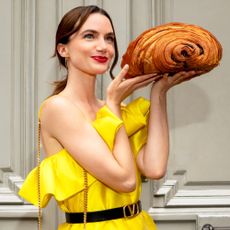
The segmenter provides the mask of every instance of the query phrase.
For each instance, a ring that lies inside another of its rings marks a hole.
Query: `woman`
[[[53,194],[59,206],[66,214],[66,222],[59,226],[59,230],[68,229],[106,229],[110,230],[135,229],[140,230],[145,229],[152,230],[156,229],[154,222],[146,212],[142,211],[139,199],[141,191],[141,174],[154,179],[158,179],[164,176],[166,170],[168,155],[168,131],[166,107],[166,94],[169,88],[196,75],[195,71],[177,73],[172,77],[168,78],[166,73],[163,77],[155,74],[144,75],[124,80],[128,69],[127,64],[108,87],[105,101],[97,99],[95,95],[95,88],[96,76],[110,70],[111,75],[118,58],[117,44],[112,21],[106,12],[96,6],[86,6],[75,8],[68,12],[59,24],[56,36],[56,53],[60,62],[67,70],[67,79],[57,82],[53,95],[42,104],[39,116],[40,120],[42,143],[47,157],[41,162],[38,173],[38,166],[28,176],[20,191],[20,195],[35,205],[39,204],[44,208]],[[120,104],[133,91],[152,83],[150,102],[142,98],[137,99],[126,106]],[[39,172],[40,186],[39,197],[37,193],[37,176]]]

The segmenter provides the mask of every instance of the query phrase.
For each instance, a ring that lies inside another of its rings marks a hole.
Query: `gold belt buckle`
[[[134,204],[127,205],[123,207],[123,213],[125,218],[130,218],[135,216],[139,214],[140,213],[140,209],[139,208],[138,203],[134,203]]]

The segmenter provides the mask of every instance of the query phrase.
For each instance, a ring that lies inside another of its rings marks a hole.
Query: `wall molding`
[[[27,218],[37,219],[37,208],[31,205],[0,205],[0,217],[1,219],[6,218],[22,218],[29,219]]]
[[[215,185],[209,185],[208,187],[205,181],[203,185],[201,181],[198,186],[187,186],[187,179],[185,170],[181,170],[176,172],[172,175],[167,177],[168,179],[164,178],[164,179],[157,183],[153,182],[152,186],[154,187],[153,192],[154,193],[153,198],[153,207],[156,208],[188,207],[230,207],[230,189],[226,187]]]
[[[35,15],[35,0],[27,0],[23,1],[11,1],[11,67],[12,67],[10,79],[11,79],[10,120],[10,138],[11,144],[10,152],[8,154],[10,158],[8,167],[2,168],[0,170],[0,174],[2,185],[0,188],[0,204],[18,204],[24,204],[17,194],[18,190],[17,181],[23,181],[21,177],[24,177],[29,170],[33,167],[35,161],[34,154],[31,154],[35,148],[35,137],[34,133],[36,126],[34,119],[36,112],[36,107],[35,103],[36,99],[36,90],[34,85],[36,84],[35,75],[35,62],[36,58],[35,51]],[[1,205],[1,210],[4,207]]]
[[[153,17],[153,26],[159,25],[168,22],[172,21],[173,17],[172,13],[172,9],[174,4],[174,0],[152,0],[152,11],[154,16]]]
[[[230,216],[230,208],[225,208],[221,207],[217,208],[216,207],[210,208],[200,207],[202,208],[155,208],[151,208],[147,211],[153,218],[154,216],[154,220],[168,220],[166,221],[173,220],[198,220],[199,217],[212,216]]]

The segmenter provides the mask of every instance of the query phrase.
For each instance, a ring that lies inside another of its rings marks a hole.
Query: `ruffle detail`
[[[122,120],[117,117],[117,116],[113,114],[107,106],[102,107],[98,112],[95,120],[92,124],[97,131],[107,144],[112,151],[116,135],[117,131],[118,131],[122,124],[124,124],[127,134],[130,139],[131,145],[135,155],[139,152],[140,148],[146,143],[147,137],[147,125],[149,113],[150,102],[141,96],[130,103],[126,106],[121,106],[122,116]]]
[[[63,150],[43,160],[40,165],[40,197],[41,207],[45,207],[53,195],[58,202],[63,201],[84,190],[84,172],[82,168],[64,148]],[[97,113],[96,119],[92,123],[92,125],[107,144],[112,151],[116,134],[120,127],[124,124],[126,130],[130,140],[131,146],[135,155],[136,156],[142,146],[146,143],[147,137],[147,125],[150,103],[149,101],[141,97],[133,101],[126,106],[121,106],[122,114],[122,120],[117,117],[107,106],[103,106]],[[38,206],[38,166],[29,173],[20,190],[19,195],[29,202],[37,206]],[[88,185],[91,186],[97,179],[88,173]]]
[[[92,123],[93,126],[104,140],[112,151],[114,143],[114,142],[116,135],[117,132],[122,125],[123,123],[124,122],[120,119],[114,114],[110,110],[107,106],[103,106],[97,113],[96,119]]]
[[[84,172],[81,166],[76,163],[76,162],[65,149],[43,160],[40,165],[40,194],[41,208],[45,207],[48,203],[51,197],[54,196],[57,201],[62,201],[70,197],[84,189]],[[38,206],[38,166],[29,173],[20,190],[19,195],[29,202],[37,206]],[[88,186],[92,185],[97,179],[88,173]]]
[[[130,143],[135,156],[136,156],[147,140],[147,131],[148,133],[147,127],[148,119],[149,115],[150,101],[142,97],[140,97],[130,103],[125,107],[122,107],[122,116],[127,133],[129,137]]]
[[[123,119],[126,130],[127,133],[129,137],[136,133],[137,131],[141,129],[147,125],[147,121],[149,112],[150,102],[142,97],[136,99],[123,108],[122,106],[122,119]]]

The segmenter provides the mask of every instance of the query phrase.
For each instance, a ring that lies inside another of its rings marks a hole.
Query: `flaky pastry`
[[[205,72],[208,72],[218,65],[222,56],[222,46],[213,34],[199,26],[190,24],[175,22],[165,24],[146,30],[130,43],[125,53],[122,58],[121,66],[122,68],[125,64],[129,64],[129,70],[127,76],[127,78],[145,74],[156,73],[162,74],[163,73],[167,73],[172,74],[180,71],[197,70],[201,70]]]

